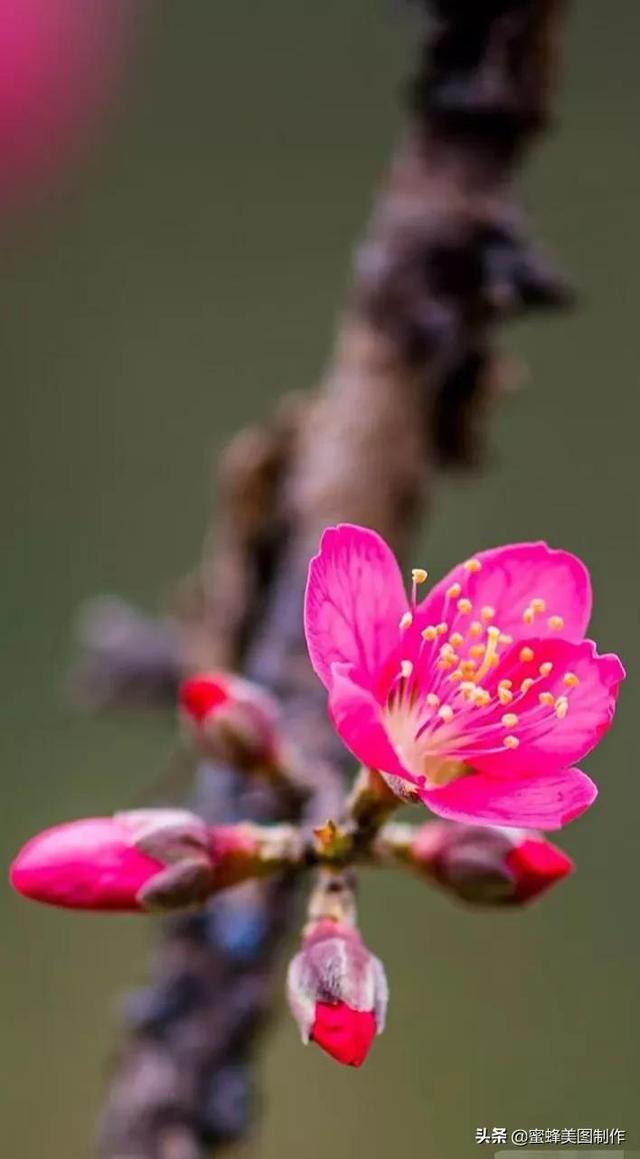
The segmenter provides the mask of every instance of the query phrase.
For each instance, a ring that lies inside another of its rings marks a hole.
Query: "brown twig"
[[[417,516],[431,503],[435,474],[444,463],[471,463],[478,457],[482,419],[505,376],[489,344],[494,322],[528,308],[563,304],[568,289],[529,242],[512,186],[515,169],[531,137],[549,119],[563,2],[557,0],[422,0],[415,5],[421,18],[419,67],[410,88],[410,125],[357,257],[353,287],[326,378],[314,396],[281,404],[269,429],[239,435],[223,463],[224,525],[207,538],[202,565],[182,591],[175,614],[182,636],[175,662],[184,670],[222,664],[236,666],[277,695],[301,773],[312,791],[307,809],[309,823],[320,824],[341,811],[344,759],[326,719],[324,695],[308,664],[302,631],[302,600],[308,561],[326,524],[348,520],[375,527],[404,552]],[[206,912],[171,922],[156,955],[152,986],[130,1004],[128,1038],[116,1064],[101,1130],[101,1152],[112,1159],[197,1159],[247,1130],[251,1058],[269,1007],[274,953],[289,919],[292,891],[288,878],[266,883],[251,883],[215,900]],[[210,821],[285,819],[286,808],[272,787],[249,787],[231,768],[200,768],[195,807]],[[148,664],[142,664],[146,688],[164,694],[171,686],[163,648],[163,679],[150,680]],[[119,689],[132,687],[122,676],[123,647],[119,648]]]

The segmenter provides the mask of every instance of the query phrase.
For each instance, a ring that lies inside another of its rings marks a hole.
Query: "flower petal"
[[[389,738],[384,725],[380,708],[371,692],[354,682],[346,665],[334,665],[329,700],[329,712],[335,727],[345,744],[363,765],[398,777],[418,787],[424,783],[424,778],[411,774],[402,764]]]
[[[502,826],[519,826],[544,830],[558,829],[583,813],[593,802],[598,794],[595,784],[578,768],[560,770],[556,773],[524,776],[509,782],[480,773],[465,776],[441,789],[421,791],[421,798],[432,811],[442,817],[468,824],[482,824]]]
[[[594,748],[613,721],[619,686],[626,672],[615,654],[598,655],[592,640],[574,644],[562,639],[530,639],[510,649],[490,679],[484,681],[485,688],[495,696],[499,684],[505,679],[511,682],[514,697],[505,707],[494,699],[490,707],[473,710],[465,740],[456,751],[477,770],[506,778],[520,775],[534,768],[548,773],[563,768],[579,760]],[[513,736],[518,747],[505,748],[504,737]],[[541,703],[540,696],[555,699],[555,705]],[[560,698],[566,699],[566,712],[557,708]],[[515,716],[515,723],[507,723],[507,715]],[[521,660],[523,653],[532,659]]]
[[[305,632],[312,665],[325,686],[331,687],[332,666],[336,663],[351,665],[359,682],[368,687],[372,685],[378,671],[397,644],[400,620],[408,607],[401,574],[394,555],[381,537],[373,531],[350,524],[343,524],[326,530],[322,537],[319,553],[311,561],[305,599]]]
[[[583,640],[591,614],[592,596],[589,573],[583,562],[569,552],[552,549],[544,542],[514,544],[484,551],[466,563],[454,568],[427,596],[419,607],[417,617],[422,627],[430,623],[448,622],[452,630],[465,634],[472,619],[480,617],[483,608],[494,609],[492,621],[505,633],[518,640],[534,633],[538,635],[555,634],[574,641]],[[460,585],[462,598],[471,601],[472,611],[463,615],[457,611],[457,597],[447,597],[447,592],[456,584]],[[543,610],[535,614],[535,628],[522,617],[536,598],[544,604]],[[562,626],[555,629],[548,624],[550,617],[560,617],[554,622]]]

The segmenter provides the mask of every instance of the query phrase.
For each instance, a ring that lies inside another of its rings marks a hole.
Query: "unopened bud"
[[[109,911],[173,910],[202,903],[212,890],[214,857],[210,835],[206,825],[194,815],[182,810],[135,810],[113,816],[83,819],[58,825],[35,836],[24,846],[11,867],[10,877],[13,887],[28,898],[63,908]]]
[[[229,673],[209,673],[195,676],[183,681],[179,691],[179,699],[182,717],[189,732],[203,750],[217,756],[222,753],[248,765],[277,761],[279,750],[279,716],[277,704],[267,692],[248,681]]]
[[[535,832],[517,829],[468,826],[451,822],[433,822],[422,826],[414,837],[409,850],[409,862],[444,888],[466,902],[489,905],[517,905],[530,901],[570,874],[574,867],[572,860],[560,849]]]
[[[356,929],[328,919],[323,919],[311,927],[304,937],[303,947],[290,964],[287,980],[287,994],[290,1007],[301,1031],[303,1042],[313,1041],[336,1060],[346,1065],[358,1067],[365,1061],[375,1036],[383,1032],[388,998],[388,988],[383,966],[379,959],[370,953]]]

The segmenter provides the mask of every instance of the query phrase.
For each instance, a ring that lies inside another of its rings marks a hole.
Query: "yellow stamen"
[[[474,557],[472,557],[466,561],[463,565],[466,570],[471,573],[475,573],[481,570],[482,564],[480,560]]]
[[[486,689],[479,688],[476,693],[475,702],[477,706],[485,706],[490,703],[491,699],[490,693]]]
[[[485,644],[477,644],[469,647],[469,655],[473,657],[479,658],[485,655]]]
[[[477,638],[481,636],[484,630],[484,628],[481,622],[477,620],[473,620],[469,628],[469,635],[474,638]]]
[[[400,666],[400,673],[403,678],[408,679],[412,675],[413,669],[413,663],[409,660],[402,660]]]
[[[553,668],[552,662],[548,661],[541,664],[539,668],[539,672],[541,676],[546,677],[550,674]]]
[[[457,607],[461,614],[469,614],[472,610],[472,603],[470,599],[464,597],[458,600]]]
[[[543,705],[551,707],[555,705],[555,699],[554,694],[548,691],[544,691],[539,694],[539,702]]]
[[[438,695],[434,693],[428,693],[426,697],[426,701],[430,708],[437,708],[440,704],[440,699]]]
[[[562,617],[558,615],[554,615],[549,618],[547,622],[550,629],[558,631],[564,627],[564,621]]]
[[[569,687],[576,687],[580,682],[579,678],[576,674],[571,672],[567,672],[563,678],[563,682]]]
[[[513,638],[510,634],[500,633],[498,638],[500,643],[506,646],[510,646],[513,642]]]
[[[488,626],[487,631],[488,640],[485,651],[483,662],[478,670],[477,676],[477,680],[480,681],[491,667],[495,667],[499,661],[496,652],[500,630],[497,626]]]
[[[512,679],[503,678],[499,683],[498,687],[501,688],[511,689],[513,684]]]
[[[462,588],[460,583],[456,582],[449,587],[446,592],[447,597],[451,599],[457,599],[461,594]]]
[[[437,634],[437,628],[433,625],[429,625],[423,630],[421,634],[422,638],[426,641],[432,641],[436,638]]]
[[[506,706],[508,704],[513,700],[513,694],[508,688],[504,687],[498,687],[498,697],[501,704]]]
[[[403,614],[399,626],[401,630],[405,630],[410,627],[413,622],[413,617],[412,612],[408,611]]]
[[[535,598],[531,600],[530,606],[535,613],[543,613],[546,609],[546,601],[542,598]]]
[[[454,632],[450,637],[450,642],[453,647],[458,648],[462,646],[464,642],[464,638],[462,634],[458,632]]]
[[[534,623],[535,617],[535,613],[534,608],[530,606],[525,609],[523,613],[522,618],[525,623],[530,625]]]
[[[521,662],[525,663],[533,661],[535,653],[531,647],[525,646],[520,650],[519,658]]]
[[[450,673],[449,679],[455,683],[457,683],[463,680],[464,675],[460,668],[459,668]]]
[[[511,728],[515,727],[518,723],[519,718],[516,713],[510,712],[512,713],[507,713],[502,716],[501,721],[502,725],[506,728]]]
[[[441,706],[438,710],[438,714],[442,720],[446,722],[450,722],[453,718],[454,714],[453,710],[451,706],[446,704]]]
[[[465,660],[460,663],[460,668],[465,676],[469,676],[473,675],[477,667],[476,660]]]
[[[526,678],[521,682],[520,689],[521,693],[527,693],[534,683],[534,680],[531,678]]]
[[[512,735],[506,735],[503,740],[503,744],[506,748],[511,749],[516,749],[519,745],[519,740],[516,736]]]
[[[558,698],[555,705],[556,714],[559,719],[563,719],[566,717],[569,707],[569,703],[567,698],[563,696]]]
[[[449,629],[448,623],[444,622],[440,622],[436,627],[437,635],[443,635],[447,633]]]
[[[496,613],[494,608],[490,605],[482,606],[481,612],[481,616],[484,621],[489,621],[493,619]]]
[[[412,577],[412,582],[416,584],[421,584],[425,583],[428,577],[428,573],[425,569],[421,568],[413,568],[411,573]]]

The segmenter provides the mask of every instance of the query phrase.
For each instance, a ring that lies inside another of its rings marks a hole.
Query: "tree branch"
[[[514,172],[532,135],[547,122],[552,97],[563,0],[421,0],[419,68],[409,88],[410,124],[356,259],[353,285],[327,375],[315,395],[281,403],[269,428],[244,433],[233,443],[222,465],[224,524],[206,539],[203,563],[182,589],[173,614],[180,633],[178,650],[159,648],[162,672],[152,681],[148,662],[138,666],[145,679],[123,678],[124,645],[118,650],[118,688],[162,699],[172,687],[170,656],[183,672],[218,665],[237,667],[272,691],[281,703],[287,735],[311,791],[307,819],[318,825],[341,811],[345,758],[327,721],[324,693],[309,668],[302,629],[302,601],[308,563],[324,527],[341,520],[375,527],[404,552],[418,516],[431,505],[437,471],[445,464],[472,464],[479,456],[485,412],[504,384],[504,367],[489,345],[495,322],[529,308],[563,304],[569,291],[530,242],[512,187]],[[128,1004],[129,1033],[115,1069],[101,1130],[101,1153],[111,1159],[198,1159],[245,1132],[249,1118],[252,1055],[270,1006],[272,961],[294,901],[291,880],[247,884],[215,899],[205,912],[169,922],[153,966],[151,986]],[[233,768],[200,767],[194,806],[208,821],[284,820],[288,809],[272,787],[249,786]],[[145,635],[144,659],[154,653]]]

